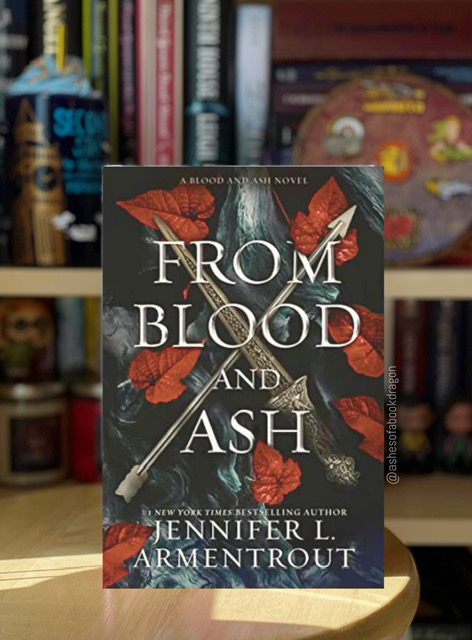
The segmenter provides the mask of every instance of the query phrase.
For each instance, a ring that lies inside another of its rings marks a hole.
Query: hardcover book
[[[347,588],[383,587],[383,175],[379,167],[127,167],[104,168],[103,449],[104,503],[104,587],[119,588]]]

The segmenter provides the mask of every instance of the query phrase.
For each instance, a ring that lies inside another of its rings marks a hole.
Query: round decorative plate
[[[366,76],[339,86],[332,91],[322,105],[311,110],[300,125],[294,152],[294,163],[305,165],[380,165],[384,167],[385,185],[385,256],[387,265],[399,265],[429,262],[446,252],[472,230],[472,114],[451,91],[439,84],[411,74]]]

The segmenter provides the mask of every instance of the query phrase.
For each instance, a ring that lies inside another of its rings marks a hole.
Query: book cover
[[[185,0],[185,57],[184,76],[185,80],[184,95],[184,156],[185,164],[193,165],[226,164],[232,162],[233,148],[232,132],[233,60],[232,4],[230,0]]]
[[[383,177],[380,167],[108,167],[104,168],[103,446],[104,506],[104,586],[116,588],[241,588],[382,587],[383,579]]]
[[[235,79],[236,131],[236,163],[240,165],[262,164],[263,155],[267,126],[270,90],[271,34],[271,7],[262,5],[242,5],[237,8],[236,35],[236,68]]]

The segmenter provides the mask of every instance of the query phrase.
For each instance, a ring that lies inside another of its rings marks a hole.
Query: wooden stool
[[[54,488],[22,491],[5,490],[0,493],[0,538],[2,542],[0,553],[0,626],[5,638],[47,640],[235,640],[398,640],[407,628],[416,610],[419,588],[417,573],[409,552],[389,531],[385,531],[386,576],[384,589],[230,590],[101,590],[101,570],[100,487],[94,486],[66,485]]]

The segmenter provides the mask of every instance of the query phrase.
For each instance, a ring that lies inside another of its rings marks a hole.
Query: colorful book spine
[[[29,48],[29,57],[34,58],[43,54],[56,56],[58,48],[58,25],[63,24],[67,25],[67,52],[71,55],[82,56],[82,6],[79,0],[36,0],[30,3],[30,22],[29,31],[30,35]]]
[[[120,23],[120,0],[108,0],[108,33],[107,46],[108,100],[110,142],[111,148],[110,159],[112,163],[117,163],[119,159],[120,127],[120,39],[119,35]]]
[[[183,107],[182,84],[181,80],[183,69],[182,57],[183,39],[183,2],[179,0],[160,0],[157,4],[156,51],[156,86],[155,123],[155,141],[154,164],[161,165],[169,165],[182,164],[182,129]]]
[[[428,305],[426,302],[413,299],[396,301],[395,318],[395,345],[394,349],[397,374],[399,381],[399,391],[402,396],[423,396],[426,392],[427,377],[426,373]]]
[[[155,76],[148,71],[151,65],[150,50],[150,43],[152,39],[152,28],[155,16],[151,11],[156,3],[150,3],[143,0],[136,0],[136,71],[137,93],[137,149],[138,163],[142,165],[152,164],[152,157],[150,141],[150,135],[152,98],[155,94]]]
[[[138,160],[140,164],[165,165],[173,165],[182,164],[183,158],[183,54],[183,0],[161,0],[151,3],[146,0],[138,0],[136,8],[137,12],[137,79],[138,127]]]
[[[443,409],[453,396],[461,393],[463,389],[463,360],[465,335],[464,334],[464,324],[463,303],[451,300],[442,300],[431,303],[431,313],[429,337],[430,342],[428,350],[430,354],[429,371],[429,389],[431,401],[437,409]]]
[[[187,0],[185,7],[185,151],[185,165],[231,164],[233,158],[232,147],[232,94],[231,51],[232,35],[230,15],[231,9],[231,0]]]
[[[108,2],[105,0],[83,0],[82,10],[83,14],[83,29],[82,33],[83,41],[83,58],[87,74],[94,88],[99,91],[106,97],[108,96],[108,73],[107,62],[108,56],[107,52],[108,30]]]
[[[277,1],[274,8],[274,23],[273,56],[275,60],[296,60],[365,58],[374,59],[413,59],[436,58],[441,59],[472,58],[470,43],[472,36],[472,4],[458,0],[447,3],[428,0],[385,2],[341,0],[334,2],[330,0],[320,0],[316,2],[306,0],[298,2]]]
[[[238,7],[236,25],[236,62],[235,85],[236,120],[236,163],[241,165],[250,164],[262,164],[264,146],[267,127],[270,89],[271,33],[271,7],[264,5],[243,5]]]
[[[120,46],[119,53],[120,57],[119,78],[120,109],[119,114],[119,156],[122,163],[127,164],[137,164],[137,136],[136,121],[137,117],[136,104],[136,57],[135,53],[136,41],[135,35],[136,31],[136,25],[135,4],[134,0],[120,0]]]

